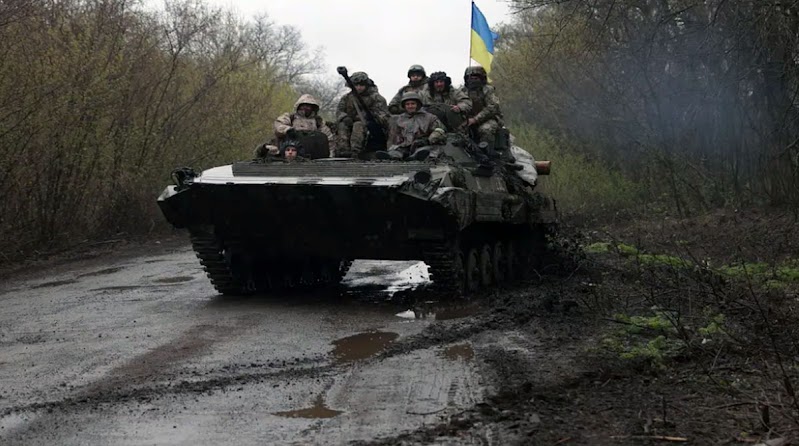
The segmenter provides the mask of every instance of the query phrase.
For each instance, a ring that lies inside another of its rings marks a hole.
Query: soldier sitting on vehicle
[[[285,161],[290,162],[296,161],[302,158],[303,153],[301,144],[299,141],[291,140],[286,140],[281,143],[279,153]]]
[[[461,90],[453,87],[451,79],[445,72],[433,72],[429,78],[427,90],[419,92],[425,107],[425,110],[436,115],[446,126],[449,131],[455,131],[464,124],[464,115],[470,113],[472,109],[472,102],[468,94]]]
[[[353,94],[358,94],[378,125],[384,129],[387,127],[389,115],[385,98],[379,94],[377,87],[365,72],[355,72],[349,77],[356,90],[349,92],[343,96],[338,105],[337,110],[338,131],[339,141],[336,156],[343,157],[357,157],[366,148],[367,136],[367,123],[362,122],[359,111],[360,105]]]
[[[461,90],[468,95],[472,102],[472,109],[465,124],[472,134],[473,138],[479,143],[485,142],[492,150],[495,144],[497,131],[502,127],[502,115],[498,99],[493,86],[487,84],[487,74],[482,66],[472,66],[465,70],[464,79],[465,85]]]
[[[412,149],[418,149],[410,156],[414,159],[423,160],[430,154],[430,150],[424,146],[443,143],[446,139],[444,126],[436,116],[422,110],[422,101],[418,93],[408,92],[403,95],[401,104],[405,112],[392,120],[388,138],[389,150],[376,152],[377,159],[385,159],[402,160],[409,156]]]
[[[401,101],[402,97],[405,93],[412,92],[420,93],[428,89],[428,79],[426,75],[424,67],[420,65],[412,65],[408,70],[407,75],[409,79],[409,83],[399,89],[388,105],[389,112],[393,115],[398,115],[403,113],[404,111],[401,105]]]
[[[328,139],[329,144],[330,156],[333,156],[335,152],[335,139],[333,134],[325,123],[322,117],[318,115],[320,106],[318,101],[310,94],[302,94],[295,104],[295,113],[285,113],[278,117],[274,122],[274,131],[278,144],[287,138],[294,139],[298,138],[297,132],[306,131],[317,131],[323,133]]]

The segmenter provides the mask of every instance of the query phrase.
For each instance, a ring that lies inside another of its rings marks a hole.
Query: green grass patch
[[[637,256],[637,260],[642,264],[652,266],[668,266],[676,268],[682,268],[695,266],[693,262],[680,257],[662,254],[641,254]]]
[[[610,251],[611,243],[605,242],[599,242],[588,245],[584,249],[586,253],[597,254],[607,253]]]

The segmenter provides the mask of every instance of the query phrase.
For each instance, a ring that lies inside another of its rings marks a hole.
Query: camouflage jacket
[[[464,86],[460,90],[468,95],[472,102],[472,109],[468,116],[476,119],[478,125],[491,120],[501,121],[502,115],[500,108],[500,103],[493,86],[489,85],[485,85],[481,87],[483,88],[471,90]]]
[[[379,124],[385,128],[388,124],[389,114],[385,98],[379,94],[377,87],[371,85],[361,96],[366,106],[373,115]],[[336,117],[338,122],[341,122],[344,118],[348,117],[355,121],[360,120],[356,108],[356,100],[353,95],[356,93],[351,91],[344,95],[338,104]]]
[[[420,93],[420,95],[425,106],[436,104],[457,105],[460,109],[462,113],[468,114],[472,108],[472,102],[468,94],[461,90],[451,87],[442,93],[435,92],[430,90],[429,89]]]
[[[414,140],[421,138],[440,137],[444,135],[445,127],[435,115],[424,111],[420,111],[412,114],[404,113],[392,119],[389,132],[388,143],[389,146],[407,146],[414,142]]]
[[[281,115],[275,120],[273,125],[275,136],[279,142],[286,138],[286,132],[292,128],[298,131],[319,131],[327,136],[330,145],[331,155],[335,148],[335,138],[329,127],[325,123],[323,119],[315,113],[309,117],[304,117],[296,113],[297,109],[302,104],[309,104],[316,105],[318,110],[319,105],[317,100],[310,95],[304,93],[297,101],[294,106],[295,113],[285,113]]]
[[[404,111],[401,105],[401,99],[403,94],[411,91],[419,93],[420,95],[428,90],[428,78],[424,77],[417,86],[411,85],[410,83],[400,88],[396,94],[389,103],[388,106],[389,112],[393,115],[402,114]]]

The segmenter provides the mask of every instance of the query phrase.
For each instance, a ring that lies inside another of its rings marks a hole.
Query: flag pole
[[[470,45],[469,43],[468,65],[466,66],[471,67],[472,65],[472,60],[471,56],[472,52],[472,41],[471,37],[472,31],[472,25],[474,9],[474,0],[471,0],[470,5],[470,11],[469,34],[469,39]]]

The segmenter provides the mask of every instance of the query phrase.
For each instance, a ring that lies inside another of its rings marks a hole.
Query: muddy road
[[[491,332],[480,315],[485,313],[485,303],[449,304],[427,300],[418,305],[399,297],[427,282],[426,266],[418,262],[356,261],[340,290],[290,295],[234,298],[220,296],[214,291],[188,246],[159,254],[120,259],[110,256],[5,280],[0,288],[0,444],[337,444],[399,441],[410,433],[424,431],[480,406],[487,393],[496,393],[490,372],[479,362],[480,351],[502,349],[529,355],[536,341]],[[505,444],[498,430],[479,425],[441,443]]]

